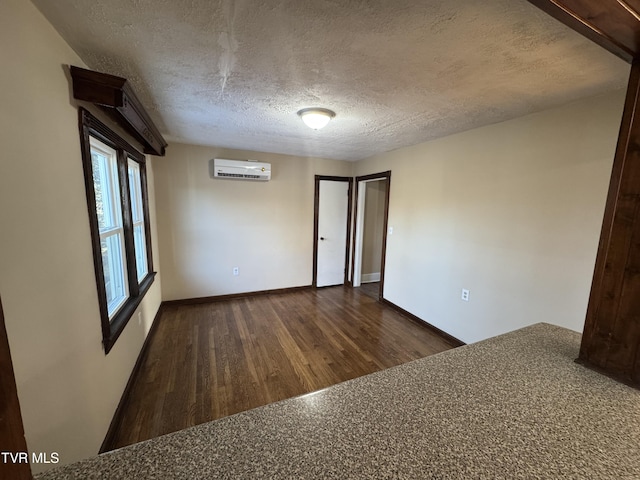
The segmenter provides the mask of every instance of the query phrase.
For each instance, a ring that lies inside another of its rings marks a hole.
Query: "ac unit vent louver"
[[[235,179],[257,181],[266,181],[270,180],[271,174],[271,165],[268,163],[222,159],[215,158],[214,161],[213,176],[218,178]]]

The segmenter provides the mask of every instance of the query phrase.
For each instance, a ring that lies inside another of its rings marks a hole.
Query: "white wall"
[[[543,320],[582,332],[609,179],[621,117],[624,92],[615,92],[554,109],[372,157],[356,164],[357,176],[391,169],[389,226],[395,230],[388,237],[384,297],[428,322],[466,342],[473,342]],[[470,289],[470,302],[460,300],[461,288]]]
[[[3,0],[0,4],[0,61],[2,68],[0,79],[0,141],[3,151],[0,165],[0,289],[28,447],[31,452],[59,452],[61,463],[69,463],[97,453],[154,316],[160,304],[161,285],[158,277],[139,308],[144,318],[140,326],[134,316],[107,357],[103,349],[79,140],[77,106],[71,98],[69,81],[63,68],[65,64],[84,65],[29,1]],[[157,249],[152,159],[149,166],[149,190],[154,253]],[[32,465],[34,472],[44,469],[42,465]],[[154,264],[159,268],[156,254]]]
[[[227,150],[207,147],[171,144],[166,156],[155,163],[160,252],[163,269],[163,300],[184,299],[312,285],[314,175],[352,175],[353,163],[273,154]],[[209,178],[209,161],[217,156],[221,158],[258,160],[272,163],[272,179],[268,182],[241,181]],[[232,268],[238,266],[240,274],[233,277]]]

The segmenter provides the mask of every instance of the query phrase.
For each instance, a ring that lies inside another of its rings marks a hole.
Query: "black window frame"
[[[79,108],[79,117],[82,160],[90,225],[96,283],[98,297],[105,354],[108,354],[154,281],[156,273],[153,269],[147,181],[146,166],[146,157],[85,108]],[[102,260],[100,236],[93,178],[93,167],[91,157],[90,136],[114,149],[117,153],[118,176],[120,191],[124,237],[126,272],[129,285],[129,296],[111,319],[109,318]],[[137,274],[128,173],[128,162],[129,158],[139,164],[144,221],[147,264],[147,275],[139,282]]]

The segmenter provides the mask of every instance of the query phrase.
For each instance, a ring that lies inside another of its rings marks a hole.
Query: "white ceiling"
[[[353,160],[541,110],[624,86],[628,77],[628,65],[522,0],[167,0],[32,0],[90,68],[127,78],[168,141],[298,155]],[[322,131],[309,130],[295,114],[300,108],[316,105],[334,110],[338,116]]]

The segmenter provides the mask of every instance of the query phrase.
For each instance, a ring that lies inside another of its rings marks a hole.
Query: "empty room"
[[[635,109],[640,99],[640,3],[620,0],[300,1],[3,0],[0,6],[1,59],[0,268],[0,479],[280,478],[639,478],[640,469],[640,129]]]

